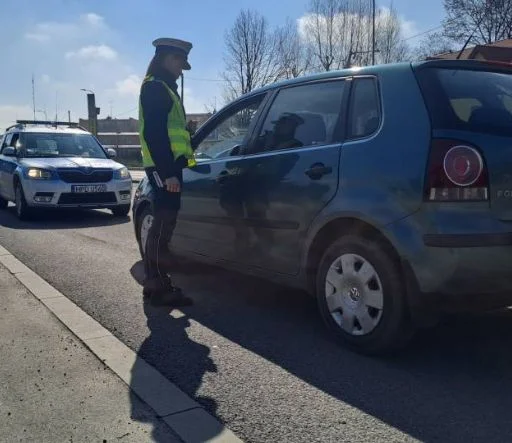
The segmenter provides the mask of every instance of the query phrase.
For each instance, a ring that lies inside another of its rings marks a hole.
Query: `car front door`
[[[281,88],[275,96],[253,142],[239,164],[241,174],[239,190],[243,204],[245,229],[239,241],[241,245],[236,258],[238,262],[293,276],[299,270],[302,247],[307,231],[315,217],[335,195],[337,190],[340,164],[340,150],[344,137],[351,80],[339,78],[329,81],[313,82]]]
[[[6,135],[1,146],[0,157],[0,193],[5,199],[14,200],[14,196],[13,175],[17,166],[17,158],[12,156],[7,156],[3,154],[5,148],[10,147],[16,148],[19,137],[19,133],[11,133]]]
[[[233,230],[229,222],[235,208],[230,202],[239,200],[238,191],[238,178],[235,163],[241,159],[240,153],[247,144],[265,101],[266,92],[236,102],[220,112],[194,136],[193,143],[198,164],[193,168],[184,170],[182,197],[182,205],[172,245],[177,249],[197,253],[218,259],[232,260],[234,256],[234,241]]]

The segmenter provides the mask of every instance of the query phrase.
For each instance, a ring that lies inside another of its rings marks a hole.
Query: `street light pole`
[[[375,65],[375,30],[376,10],[376,0],[372,0],[372,65]]]
[[[81,91],[87,92],[88,114],[89,130],[92,134],[97,135],[97,116],[101,110],[96,107],[95,100],[95,95],[93,91],[86,89],[82,88]]]

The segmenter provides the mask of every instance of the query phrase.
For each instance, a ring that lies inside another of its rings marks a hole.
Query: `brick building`
[[[463,51],[460,57],[461,60],[477,60],[492,61],[512,63],[512,39],[506,39],[494,43],[483,45],[478,45],[467,48]],[[428,57],[427,60],[452,60],[456,59],[460,51],[453,51]]]

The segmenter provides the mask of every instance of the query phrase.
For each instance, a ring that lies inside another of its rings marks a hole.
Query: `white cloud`
[[[187,113],[202,113],[206,112],[205,105],[207,104],[202,100],[195,96],[194,91],[189,88],[185,87],[184,90],[184,102],[185,108]]]
[[[50,76],[47,74],[43,74],[41,77],[41,82],[44,84],[49,84],[51,79],[50,80]]]
[[[28,40],[37,42],[42,43],[48,41],[50,38],[50,36],[46,34],[40,33],[26,33],[24,37]]]
[[[64,39],[68,41],[73,38],[89,35],[92,32],[97,32],[99,28],[109,29],[106,25],[103,17],[95,13],[91,12],[80,16],[76,21],[64,22],[44,22],[38,23],[31,27],[31,30],[25,34],[25,39],[42,43],[51,40],[59,40]]]
[[[17,119],[33,119],[33,109],[28,105],[0,105],[0,131],[4,131],[8,126],[15,124]]]
[[[131,74],[123,80],[116,82],[116,91],[119,95],[124,96],[130,96],[135,97],[139,94],[142,81],[140,77],[134,74]]]
[[[97,46],[91,45],[89,46],[83,47],[76,51],[70,51],[66,53],[66,58],[96,59],[111,60],[116,60],[118,56],[117,52],[109,46],[105,45],[99,45]]]
[[[88,24],[94,26],[100,26],[104,25],[104,18],[101,16],[95,13],[88,13],[81,16],[81,19]]]

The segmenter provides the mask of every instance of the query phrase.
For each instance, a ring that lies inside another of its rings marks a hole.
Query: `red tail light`
[[[489,190],[488,174],[484,159],[478,149],[465,142],[445,139],[434,139],[432,143],[426,181],[426,200],[431,201],[483,201],[488,200]]]

